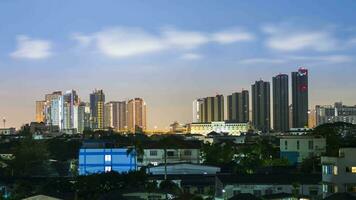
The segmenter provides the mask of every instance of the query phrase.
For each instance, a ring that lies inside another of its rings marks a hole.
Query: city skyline
[[[355,72],[356,32],[353,9],[356,5],[354,1],[346,1],[342,4],[331,1],[316,2],[302,1],[278,1],[272,5],[259,1],[243,2],[227,1],[223,4],[218,4],[212,1],[199,2],[183,1],[168,3],[163,1],[145,2],[140,1],[100,3],[80,1],[57,4],[44,1],[19,2],[4,1],[0,3],[0,23],[8,26],[0,31],[0,100],[0,118],[6,117],[6,126],[19,128],[22,124],[35,121],[35,102],[42,95],[57,91],[76,90],[83,101],[89,102],[89,95],[95,87],[105,90],[107,102],[142,97],[150,105],[147,115],[149,130],[156,126],[160,129],[165,129],[175,120],[184,123],[191,122],[192,115],[191,108],[192,101],[200,97],[213,96],[217,93],[225,96],[245,89],[249,90],[254,81],[260,78],[271,83],[272,77],[280,73],[289,74],[300,66],[306,66],[309,71],[309,108],[341,101],[348,105],[356,105],[356,96],[354,92],[356,81],[353,76]],[[95,14],[97,9],[106,11],[99,16]],[[83,8],[79,14],[77,8]]]

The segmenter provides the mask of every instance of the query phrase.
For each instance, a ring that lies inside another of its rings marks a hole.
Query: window
[[[350,167],[346,167],[346,172],[355,174],[356,172],[356,167],[354,166]]]
[[[172,151],[167,151],[167,157],[173,157],[174,156],[174,152]]]
[[[185,150],[184,152],[184,156],[191,156],[192,154],[191,150]]]
[[[300,148],[300,143],[298,139],[297,141],[297,150],[301,149]]]
[[[151,150],[150,152],[150,156],[157,156],[157,150]]]
[[[338,175],[338,167],[337,166],[333,166],[333,175]]]
[[[285,144],[285,150],[289,149],[288,148],[288,141],[286,139]]]
[[[105,162],[111,162],[111,155],[105,155]]]
[[[111,166],[105,166],[105,172],[110,172],[111,170]]]

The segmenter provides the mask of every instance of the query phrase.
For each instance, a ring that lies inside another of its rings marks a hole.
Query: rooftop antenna
[[[6,123],[6,118],[4,116],[2,122],[3,120],[3,126],[5,129],[6,125],[5,127]]]

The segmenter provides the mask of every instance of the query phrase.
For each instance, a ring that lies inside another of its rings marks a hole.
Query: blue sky
[[[356,23],[355,1],[285,1],[207,1],[160,1],[134,0],[127,1],[49,0],[1,0],[0,5],[0,115],[8,118],[8,125],[19,127],[23,123],[34,120],[35,101],[43,98],[44,94],[52,91],[73,89],[77,90],[83,101],[88,100],[89,93],[95,88],[103,88],[109,100],[122,100],[135,97],[143,97],[148,105],[149,127],[166,128],[172,121],[189,122],[191,118],[191,105],[193,99],[220,93],[225,95],[245,88],[249,89],[251,84],[260,78],[270,81],[272,76],[281,73],[289,73],[304,65],[310,70],[310,98],[311,106],[318,104],[330,104],[337,100],[354,105],[356,101],[355,86]]]

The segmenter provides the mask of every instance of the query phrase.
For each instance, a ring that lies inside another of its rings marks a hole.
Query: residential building
[[[299,196],[307,197],[304,199],[320,199],[321,193],[321,187],[320,183],[321,179],[320,175],[309,175],[305,176],[298,174],[245,174],[247,175],[239,174],[232,175],[230,174],[226,174],[224,175],[217,175],[216,179],[215,198],[217,200],[222,200],[229,199],[237,195],[242,194],[251,194],[259,198],[263,197],[267,197],[267,195],[280,194],[296,194]],[[296,187],[296,182],[298,184]]]
[[[316,110],[314,109],[312,109],[308,111],[308,128],[312,129],[316,127],[317,126],[316,121]]]
[[[301,128],[308,127],[308,112],[309,108],[308,99],[308,93],[309,89],[308,82],[308,70],[304,68],[298,68],[300,69],[296,72],[292,72],[292,94],[293,116],[293,128]]]
[[[128,113],[127,118],[127,122],[128,130],[131,132],[135,132],[139,130],[140,129],[143,131],[145,131],[147,127],[146,120],[146,104],[142,98],[136,98],[129,100],[127,104],[127,109]]]
[[[203,104],[204,100],[204,99],[196,99],[198,100],[194,100],[193,103],[193,116],[192,120],[193,118],[192,122],[194,123],[201,122],[202,119],[200,118],[201,114],[201,104]]]
[[[104,123],[105,121],[105,128],[111,128],[120,131],[125,130],[126,122],[126,103],[124,100],[123,102],[117,101],[112,101],[105,104],[105,110],[104,114],[105,118]]]
[[[75,90],[69,90],[64,93],[61,100],[62,109],[61,124],[60,126],[61,130],[73,130],[77,133],[78,125],[78,114],[79,98]]]
[[[166,171],[168,175],[196,175],[200,174],[205,175],[209,174],[210,175],[214,175],[220,172],[221,171],[220,167],[196,164],[186,163],[177,163],[173,164],[168,164],[166,169],[168,170]],[[160,165],[158,166],[151,166],[147,168],[147,174],[158,175],[164,175],[165,173],[165,167],[164,165]]]
[[[270,115],[270,83],[262,80],[258,81],[256,81],[252,86],[252,108],[253,118],[252,123],[255,129],[256,129],[265,133],[269,132],[270,130],[270,122],[271,124]]]
[[[280,139],[280,157],[288,159],[289,163],[293,165],[299,164],[305,159],[314,156],[319,156],[323,155],[326,151],[326,139],[321,137],[301,135],[295,135],[291,136],[281,136]]]
[[[237,92],[232,94],[227,97],[227,120],[231,122],[244,123],[250,122],[249,121],[249,92],[250,91],[244,90],[239,93]]]
[[[335,193],[342,193],[346,192],[356,196],[356,161],[355,157],[356,153],[356,148],[340,148],[338,157],[321,157],[322,171],[323,193],[323,197],[325,198]]]
[[[248,123],[236,123],[232,122],[218,121],[218,122],[198,123],[193,123],[189,125],[188,131],[192,134],[201,134],[206,136],[207,135],[212,132],[221,133],[227,133],[231,135],[239,135],[242,133],[247,133],[250,128],[250,124]]]
[[[90,129],[90,104],[88,103],[82,102],[79,104],[78,111],[78,133],[83,133],[84,130],[89,129]]]
[[[46,112],[46,101],[42,100],[43,101],[36,101],[36,122],[41,123],[41,122],[45,122],[46,120],[45,116]]]
[[[280,132],[284,132],[289,130],[289,82],[288,75],[284,74],[280,74],[274,77],[273,78],[273,129],[276,131]]]
[[[103,91],[104,90],[94,90],[93,93],[90,94],[90,103],[91,121],[91,128],[94,129],[103,129],[104,127],[104,111],[105,95]]]
[[[220,121],[224,121],[224,99],[223,95],[217,95],[214,97],[210,97],[202,98],[199,103],[200,107],[199,112],[199,116],[200,122],[205,122]]]
[[[349,123],[356,124],[356,106],[347,106],[342,104],[342,102],[336,102],[333,106],[329,105],[323,106],[317,105],[315,111],[316,109],[316,125],[318,126],[326,123],[343,122]]]
[[[176,144],[166,149],[166,159],[167,163],[171,164],[176,163],[187,163],[200,164],[200,153],[201,143],[197,141],[179,141],[178,139]],[[158,142],[146,142],[142,144],[143,150],[142,160],[137,164],[140,166],[146,166],[150,164],[154,166],[160,165],[165,163],[165,145]]]
[[[126,172],[132,171],[137,169],[136,156],[135,151],[127,155],[127,148],[118,148],[114,147],[107,143],[103,142],[97,142],[85,142],[79,152],[79,174],[84,175],[96,173],[100,173],[114,171],[121,173]]]

